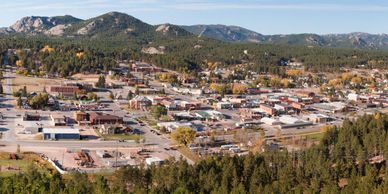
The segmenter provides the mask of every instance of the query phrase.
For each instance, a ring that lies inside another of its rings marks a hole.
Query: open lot
[[[61,79],[52,79],[44,78],[32,77],[22,76],[16,75],[14,79],[12,79],[12,87],[13,91],[16,91],[24,87],[25,86],[27,87],[27,91],[30,92],[34,91],[36,92],[40,92],[44,90],[44,88],[48,89],[49,86],[55,85],[59,85],[61,84],[63,80]]]

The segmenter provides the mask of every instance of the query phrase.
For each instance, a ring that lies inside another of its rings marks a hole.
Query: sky
[[[83,19],[88,19],[112,11],[117,11],[129,14],[149,24],[169,23],[182,25],[205,24],[215,24],[236,25],[264,34],[277,34],[310,33],[324,34],[335,33],[364,32],[377,34],[388,33],[388,0],[382,0],[32,0],[11,0],[0,2],[0,26],[5,27],[9,26],[24,16],[47,16],[70,15]]]

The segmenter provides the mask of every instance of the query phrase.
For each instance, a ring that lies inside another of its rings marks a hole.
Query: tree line
[[[224,155],[208,157],[193,165],[189,165],[185,160],[168,160],[161,166],[144,167],[128,166],[119,169],[111,175],[91,175],[76,173],[70,175],[48,174],[40,172],[31,168],[28,172],[6,177],[0,177],[0,189],[2,193],[137,193],[256,193],[388,193],[387,168],[386,161],[374,159],[382,156],[386,159],[388,151],[388,115],[378,113],[373,115],[365,115],[356,121],[346,120],[342,127],[330,127],[321,141],[316,145],[304,150],[295,152],[279,151],[271,151],[258,154],[249,154],[241,157]]]

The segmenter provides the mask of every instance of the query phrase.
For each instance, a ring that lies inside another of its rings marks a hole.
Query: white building
[[[163,163],[163,160],[157,157],[153,157],[149,158],[145,158],[147,159],[145,161],[147,165],[154,165],[152,164],[156,165],[159,165]]]
[[[260,120],[260,121],[268,125],[277,125],[281,124],[281,122],[275,119],[267,117],[265,117]]]

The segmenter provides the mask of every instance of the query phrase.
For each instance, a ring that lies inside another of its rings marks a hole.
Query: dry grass
[[[4,152],[0,152],[0,162],[1,170],[0,176],[8,176],[25,171],[26,171],[33,166],[37,167],[38,170],[42,172],[53,172],[55,169],[46,161],[40,158],[41,157],[34,153],[27,153],[27,152],[20,154],[20,159],[16,160],[12,160],[8,157],[10,157],[10,153]],[[11,170],[7,169],[10,168]]]
[[[12,81],[12,85],[13,91],[16,91],[23,88],[25,86],[27,87],[27,91],[30,92],[34,91],[37,92],[42,92],[45,86],[47,91],[49,87],[49,86],[62,84],[63,80],[59,79],[50,79],[44,78],[32,77],[22,76],[16,75],[16,76]]]

